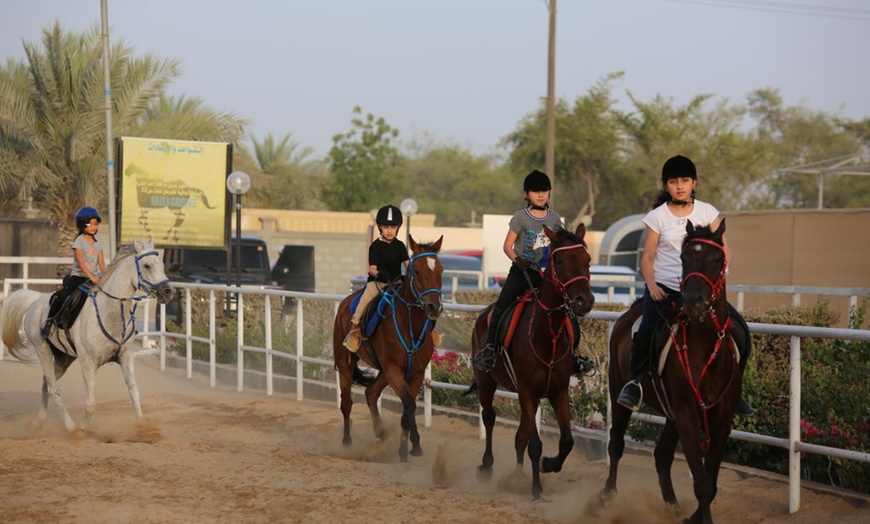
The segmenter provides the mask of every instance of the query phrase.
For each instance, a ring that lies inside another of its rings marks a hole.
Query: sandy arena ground
[[[342,417],[334,402],[308,400],[298,403],[292,395],[267,396],[261,391],[238,392],[225,385],[209,388],[205,377],[185,378],[183,370],[169,369],[160,373],[156,356],[138,357],[136,369],[146,421],[136,425],[119,366],[109,363],[97,375],[97,409],[91,433],[67,436],[54,408],[41,431],[31,428],[40,400],[40,368],[20,363],[8,357],[0,365],[0,522],[163,522],[465,522],[477,520],[504,523],[569,522],[674,522],[673,515],[665,512],[655,478],[652,458],[628,454],[620,466],[619,496],[605,509],[597,509],[594,502],[607,474],[604,460],[589,462],[574,450],[561,473],[544,475],[544,498],[531,504],[529,465],[520,476],[515,473],[512,430],[497,426],[495,438],[496,473],[489,484],[478,483],[475,472],[484,448],[476,427],[458,418],[435,416],[431,428],[420,428],[424,455],[402,465],[397,458],[399,415],[388,411],[383,416],[391,433],[386,442],[375,441],[366,406],[354,404],[353,448],[346,450],[341,446]],[[712,511],[718,522],[810,523],[825,522],[868,522],[870,508],[841,497],[804,488],[799,513],[788,516],[788,495],[785,480],[742,475],[728,468],[720,475],[720,489]],[[69,411],[77,421],[83,413],[83,384],[77,363],[60,382]],[[673,472],[683,517],[695,510],[687,467],[678,459]],[[545,439],[544,454],[555,454],[556,441]]]

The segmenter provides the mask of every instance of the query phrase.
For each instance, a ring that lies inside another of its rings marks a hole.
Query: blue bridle
[[[117,297],[107,292],[98,284],[93,286],[110,298],[120,302],[121,317],[123,321],[122,326],[121,341],[115,339],[104,326],[96,299],[96,291],[79,286],[79,289],[92,299],[98,323],[105,336],[120,347],[130,339],[135,333],[135,314],[139,301],[144,300],[156,295],[158,287],[171,282],[168,278],[156,283],[151,282],[143,278],[139,261],[146,256],[160,256],[156,250],[134,254],[134,259],[137,275],[137,290],[145,291],[144,295],[129,297]],[[128,300],[134,302],[129,314],[129,318],[125,318],[125,304]]]
[[[393,310],[393,322],[396,333],[408,357],[405,375],[410,374],[412,357],[422,346],[424,338],[431,329],[433,322],[428,316],[418,337],[414,337],[414,326],[410,319],[410,307],[423,307],[422,299],[426,294],[437,293],[440,299],[442,293],[440,289],[434,288],[428,289],[421,292],[417,288],[415,279],[414,260],[424,257],[437,257],[437,252],[424,252],[411,256],[408,267],[408,285],[416,301],[410,303],[397,293],[386,293],[383,298]],[[408,310],[410,346],[406,340],[399,325],[395,311],[395,297],[405,304]]]

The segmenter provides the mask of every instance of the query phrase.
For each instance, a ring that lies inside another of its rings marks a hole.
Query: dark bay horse
[[[732,424],[735,406],[741,396],[742,376],[735,340],[745,341],[749,337],[741,326],[732,322],[726,300],[725,282],[726,266],[723,242],[726,221],[723,217],[716,232],[707,227],[696,228],[689,222],[681,256],[683,267],[682,284],[682,308],[671,323],[671,330],[663,332],[654,343],[660,348],[669,337],[672,344],[663,363],[658,359],[661,378],[647,378],[642,385],[646,403],[666,415],[666,421],[654,453],[660,488],[665,502],[678,510],[671,477],[671,469],[678,440],[681,445],[693,478],[698,507],[686,522],[712,522],[710,506],[716,494],[718,474]],[[641,313],[642,305],[638,302],[615,322],[610,342],[609,392],[613,407],[609,447],[610,473],[600,496],[602,503],[608,502],[616,493],[617,469],[624,450],[624,437],[632,412],[616,402],[627,376],[632,326]]]
[[[497,385],[517,393],[522,413],[515,439],[517,469],[522,470],[524,452],[527,447],[533,473],[532,492],[535,501],[542,495],[540,472],[559,472],[574,443],[571,427],[569,399],[569,381],[573,371],[572,354],[580,333],[573,333],[571,318],[583,316],[590,311],[594,303],[589,281],[591,258],[584,240],[585,226],[581,224],[574,233],[560,229],[554,232],[545,227],[544,231],[550,241],[549,260],[540,289],[520,300],[523,306],[512,337],[491,373],[474,370],[475,382],[468,392],[478,389],[486,435],[486,448],[477,474],[483,481],[491,478],[493,465],[492,434],[496,413],[492,405]],[[541,465],[542,444],[536,425],[536,413],[542,398],[548,399],[555,413],[560,430],[559,451],[557,456],[544,458]],[[477,317],[472,336],[472,355],[485,345],[490,307]],[[502,317],[509,317],[514,310],[508,310]]]
[[[355,353],[349,351],[342,343],[350,329],[351,303],[359,291],[345,298],[339,305],[334,324],[334,351],[335,367],[339,374],[341,395],[341,410],[344,420],[343,445],[348,448],[352,445],[350,415],[353,402],[351,388],[353,381],[366,386],[365,393],[377,437],[382,440],[386,434],[376,402],[388,384],[403,403],[403,412],[401,420],[402,435],[398,455],[403,463],[408,461],[408,438],[411,443],[410,455],[423,455],[416,420],[416,399],[424,379],[424,372],[432,357],[434,350],[431,332],[442,310],[441,291],[443,269],[438,257],[443,237],[431,244],[418,244],[409,236],[409,243],[412,253],[405,283],[386,289],[386,306],[374,315],[381,315],[380,324],[371,336],[364,339],[360,349]],[[380,372],[375,379],[369,379],[361,374],[358,368],[359,359]],[[368,317],[364,317],[361,323],[364,331]],[[372,308],[377,307],[378,298],[371,301]]]

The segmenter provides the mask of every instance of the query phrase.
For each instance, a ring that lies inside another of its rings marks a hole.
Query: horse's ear
[[[137,253],[144,251],[144,241],[136,239],[133,239],[133,243],[134,251]]]
[[[441,247],[443,239],[443,234],[436,242],[432,244],[432,246],[435,252],[440,252]]]
[[[581,239],[583,239],[585,235],[586,231],[586,227],[584,223],[580,222],[577,227],[575,233],[575,235]]]
[[[726,226],[726,219],[722,216],[719,226],[716,231],[715,234],[720,237],[725,234]]]
[[[688,235],[690,236],[694,234],[695,230],[695,228],[691,221],[692,220],[687,220],[686,230]]]
[[[409,235],[408,238],[409,242],[409,246],[412,251],[416,252],[418,248],[418,244],[417,243],[413,238],[413,237]]]

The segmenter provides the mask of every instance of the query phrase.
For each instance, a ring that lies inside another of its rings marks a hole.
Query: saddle
[[[80,288],[77,288],[68,295],[51,321],[59,330],[70,329],[79,315],[89,295]],[[58,299],[58,292],[55,292],[49,300],[50,305],[53,301]],[[89,280],[86,284],[81,285],[89,290],[93,284]]]
[[[401,288],[401,285],[385,287],[374,299],[370,301],[362,315],[360,320],[361,330],[361,335],[366,338],[371,337],[378,326],[381,319],[385,317],[384,313],[389,303],[388,296],[395,296]],[[362,295],[361,292],[352,299],[350,306],[350,314],[353,315],[356,311]]]
[[[500,344],[500,349],[508,347],[512,341],[521,316],[527,304],[534,300],[534,294],[531,289],[525,293],[513,304],[506,309],[501,315],[497,329],[497,340]],[[565,328],[569,338],[569,344],[574,349],[579,342],[579,338],[574,335],[580,332],[579,323],[579,319],[575,318],[569,319],[566,315],[565,322]],[[490,324],[492,320],[492,310],[490,310],[487,316],[487,324]]]

